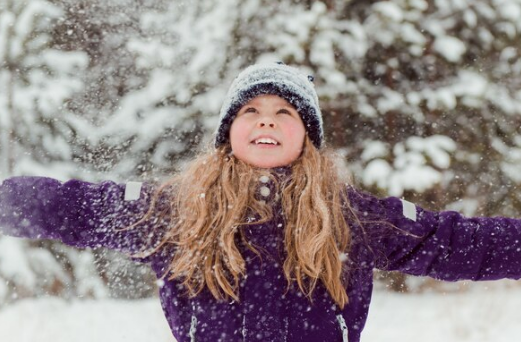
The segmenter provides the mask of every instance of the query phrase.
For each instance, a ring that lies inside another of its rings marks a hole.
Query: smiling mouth
[[[274,146],[281,145],[276,140],[269,138],[259,138],[252,141],[252,143],[256,145],[270,145]]]

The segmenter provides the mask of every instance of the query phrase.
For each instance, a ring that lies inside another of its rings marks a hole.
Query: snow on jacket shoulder
[[[43,177],[14,177],[5,180],[0,186],[0,233],[11,236],[29,238],[58,239],[69,245],[80,247],[106,247],[128,253],[137,253],[159,241],[161,233],[157,220],[152,224],[154,217],[130,229],[125,229],[142,218],[148,210],[153,190],[150,185],[138,183],[117,184],[113,182],[107,181],[96,184],[75,180],[71,180],[64,183],[54,179]]]

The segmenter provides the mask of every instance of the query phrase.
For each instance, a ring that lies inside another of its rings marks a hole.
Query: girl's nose
[[[263,128],[267,127],[274,128],[276,127],[276,125],[272,118],[267,116],[264,117],[263,117],[258,121],[257,125],[259,128]]]

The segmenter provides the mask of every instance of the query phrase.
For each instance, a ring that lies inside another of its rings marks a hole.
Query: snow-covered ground
[[[521,340],[521,289],[489,289],[482,288],[468,293],[458,293],[438,294],[434,293],[420,294],[392,294],[384,292],[375,292],[367,324],[363,336],[362,341],[438,342],[512,342]]]
[[[429,294],[395,294],[382,291],[375,291],[367,326],[362,338],[362,342],[392,341],[413,342],[457,342],[506,342],[519,341],[521,334],[521,289],[511,288],[502,289],[482,287],[463,293]],[[154,299],[135,301],[75,301],[68,303],[59,299],[43,298],[38,300],[22,301],[14,305],[0,309],[0,341],[19,342],[146,342],[174,342],[161,311],[159,301]]]

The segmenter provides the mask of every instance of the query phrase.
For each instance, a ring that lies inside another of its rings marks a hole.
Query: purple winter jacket
[[[242,280],[239,293],[240,301],[216,301],[207,290],[192,300],[184,296],[183,288],[175,281],[165,281],[160,290],[160,298],[165,315],[177,342],[261,341],[358,342],[368,313],[373,283],[373,269],[395,270],[414,275],[425,275],[444,280],[490,280],[502,278],[519,278],[521,274],[521,221],[507,218],[466,218],[455,212],[429,212],[397,198],[379,199],[349,188],[350,203],[361,221],[349,220],[353,240],[348,259],[350,274],[348,288],[349,303],[342,311],[336,306],[322,285],[315,290],[312,303],[293,287],[286,293],[286,281],[282,271],[284,256],[283,239],[284,221],[279,207],[275,207],[273,219],[269,223],[247,226],[244,230],[248,239],[254,244],[264,248],[262,260],[239,243],[240,248],[247,264],[247,276]],[[81,247],[105,247],[129,253],[135,252],[159,239],[168,222],[160,222],[159,229],[154,229],[154,217],[130,230],[117,230],[139,220],[147,209],[154,189],[149,184],[117,184],[109,181],[95,184],[74,180],[63,183],[49,178],[37,177],[16,177],[5,180],[0,186],[0,232],[11,236],[58,239],[69,245]],[[154,255],[136,260],[149,263],[157,275],[161,276],[174,251],[165,247]]]

